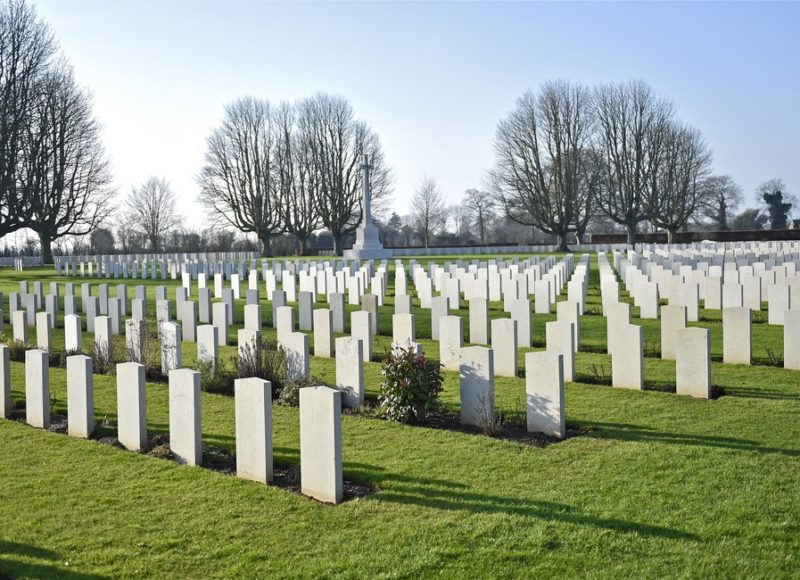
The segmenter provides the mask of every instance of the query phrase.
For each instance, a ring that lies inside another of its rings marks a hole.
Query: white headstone
[[[343,478],[341,422],[341,395],[339,391],[322,386],[301,388],[299,392],[300,412],[300,447],[301,487],[302,493],[320,501],[337,504],[343,500]]]
[[[285,352],[286,360],[286,378],[289,380],[300,381],[308,379],[310,375],[309,364],[309,335],[299,332],[292,332],[287,336],[282,344]]]
[[[546,347],[548,352],[563,355],[562,365],[564,380],[569,382],[574,381],[575,364],[574,331],[574,324],[566,321],[552,321],[546,323]]]
[[[127,449],[137,451],[144,449],[147,445],[146,406],[145,387],[145,369],[143,365],[133,362],[117,364],[117,417],[118,441]]]
[[[457,316],[446,316],[439,319],[439,336],[440,364],[447,370],[459,370],[460,362],[460,352],[463,345],[463,325],[461,317]]]
[[[50,399],[49,376],[49,358],[47,352],[39,349],[32,349],[25,352],[26,414],[26,422],[32,426],[47,429],[50,425]]]
[[[355,311],[351,313],[351,335],[356,338],[362,341],[363,345],[363,351],[362,353],[364,362],[369,362],[372,357],[372,340],[370,330],[370,323],[371,313],[364,311]]]
[[[469,343],[486,345],[490,344],[489,301],[482,298],[473,298],[469,300]]]
[[[677,331],[676,364],[676,390],[678,395],[687,395],[706,399],[711,397],[711,374],[709,329],[692,327]]]
[[[210,362],[216,368],[219,356],[219,351],[217,333],[217,329],[214,325],[201,325],[197,327],[197,360]]]
[[[10,369],[11,365],[10,358],[10,347],[4,344],[0,344],[0,418],[10,418],[11,410],[11,390]]]
[[[494,419],[494,378],[493,349],[480,346],[474,346],[461,349],[460,378],[460,386],[461,424],[480,426],[483,421]]]
[[[71,437],[88,438],[94,430],[93,367],[93,359],[84,355],[74,355],[67,357],[67,398],[68,420],[68,432]]]
[[[741,307],[724,308],[722,312],[723,326],[723,363],[750,365],[752,351],[751,314],[749,308]]]
[[[615,387],[642,390],[644,385],[643,368],[643,342],[642,327],[623,323],[615,325],[614,333],[616,340],[612,354],[612,386]]]
[[[272,390],[270,382],[259,378],[236,379],[234,383],[235,401],[236,448],[236,460],[237,476],[266,484],[273,479],[272,429]]]
[[[493,369],[496,376],[501,376],[512,377],[516,376],[518,365],[518,350],[516,326],[517,322],[509,318],[498,318],[491,320],[491,326],[492,348],[494,349],[493,364]]]
[[[363,343],[355,337],[340,337],[335,340],[336,356],[336,387],[343,392],[343,404],[347,407],[356,408],[364,403]]]
[[[552,352],[530,352],[525,354],[526,380],[527,416],[527,431],[532,432],[539,432],[562,439],[566,436],[564,401],[564,386],[563,359],[562,355]]]
[[[200,384],[201,373],[190,369],[169,370],[169,418],[170,450],[177,462],[193,466],[202,464],[201,421]]]

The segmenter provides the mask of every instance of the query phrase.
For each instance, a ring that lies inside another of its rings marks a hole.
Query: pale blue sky
[[[435,178],[451,202],[457,201],[465,189],[478,186],[493,162],[492,139],[497,121],[508,112],[521,92],[549,79],[564,78],[590,84],[640,78],[675,101],[682,119],[700,128],[715,153],[714,171],[734,175],[752,205],[754,187],[770,177],[784,177],[791,192],[800,193],[800,64],[800,3],[441,3],[95,2],[38,0],[35,5],[54,30],[81,83],[93,90],[97,114],[105,125],[105,139],[121,194],[153,174],[167,177],[181,197],[186,217],[199,218],[194,178],[202,163],[206,135],[220,121],[225,103],[248,93],[274,101],[293,100],[321,91],[343,94],[381,137],[386,155],[396,174],[395,209],[403,215],[416,184],[426,174]]]

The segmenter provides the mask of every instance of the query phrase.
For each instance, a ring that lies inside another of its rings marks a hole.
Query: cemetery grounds
[[[455,430],[393,424],[369,413],[342,415],[344,478],[374,488],[374,493],[332,507],[287,490],[226,475],[32,428],[18,421],[0,420],[0,576],[80,578],[123,576],[417,577],[422,576],[530,577],[545,574],[567,577],[800,577],[800,371],[782,369],[783,327],[767,325],[766,309],[753,314],[753,366],[722,364],[722,312],[702,310],[699,326],[711,329],[712,381],[720,396],[710,401],[675,395],[675,362],[659,359],[659,320],[641,320],[633,307],[633,323],[644,327],[645,391],[610,388],[611,358],[605,354],[606,324],[601,312],[597,257],[592,255],[586,315],[581,316],[581,349],[576,359],[576,382],[566,384],[567,439],[544,447]],[[171,300],[179,280],[126,280],[57,277],[51,267],[0,273],[0,292],[18,291],[20,281],[77,282],[119,284],[148,285],[148,314],[155,314],[155,285],[166,285]],[[230,396],[202,393],[203,444],[234,448],[234,400]],[[275,466],[299,463],[299,421],[297,408],[273,405],[273,438]],[[386,304],[380,308],[380,326],[365,373],[366,398],[375,401],[380,383],[380,360],[391,344],[394,268],[391,261]],[[114,434],[116,390],[114,377],[94,375],[96,438]],[[525,421],[525,378],[495,378],[496,404],[506,421]],[[167,383],[147,383],[147,420],[150,433],[169,433]],[[431,358],[438,357],[438,344],[430,340],[430,315],[414,303],[417,339]],[[53,412],[66,414],[66,369],[50,368]],[[458,411],[459,373],[446,371],[442,403],[447,410]],[[311,375],[323,383],[335,384],[335,359],[312,358]],[[15,361],[12,365],[12,395],[16,404],[24,400],[24,365]],[[533,313],[533,350],[543,350],[545,323],[556,317]],[[262,294],[265,339],[275,340],[271,306]],[[196,344],[183,342],[183,365],[192,369],[196,356]],[[55,348],[63,347],[63,308],[52,336]],[[244,300],[236,300],[237,315],[230,336],[242,326]],[[229,359],[237,351],[235,345],[221,348],[220,359]],[[491,317],[504,316],[500,302],[491,304]],[[458,312],[467,328],[468,310],[463,299]],[[519,369],[523,369],[526,349],[519,349]],[[418,258],[443,263],[454,258]]]

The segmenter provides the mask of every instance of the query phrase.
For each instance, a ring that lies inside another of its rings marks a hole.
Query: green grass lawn
[[[567,424],[574,436],[543,448],[461,432],[393,424],[367,416],[343,416],[344,478],[373,485],[377,493],[330,507],[286,490],[31,428],[15,421],[0,421],[0,575],[39,577],[369,576],[520,577],[800,577],[800,373],[769,364],[783,355],[782,330],[757,317],[753,323],[754,366],[713,364],[712,380],[725,394],[712,401],[674,395],[675,363],[658,359],[659,322],[643,320],[646,348],[644,392],[614,389],[602,384],[610,372],[610,358],[604,353],[606,321],[600,316],[597,265],[593,257],[587,315],[582,317],[581,346],[576,365],[578,382],[566,385]],[[230,396],[202,394],[203,443],[234,447],[234,405]],[[299,463],[298,409],[273,406],[274,459],[279,466]],[[116,409],[114,377],[96,375],[94,413],[103,433],[112,433]],[[381,310],[380,334],[374,346],[377,360],[366,367],[367,397],[376,397],[380,379],[379,357],[391,341],[392,296]],[[148,425],[151,432],[168,432],[167,385],[148,382]],[[497,405],[506,416],[515,417],[524,405],[524,378],[498,378]],[[17,291],[21,279],[64,282],[49,269],[0,272],[0,292]],[[719,312],[703,311],[699,325],[711,329],[712,358],[721,360],[722,338]],[[65,413],[65,370],[50,368],[55,412]],[[430,317],[417,309],[417,334],[429,356],[438,357],[438,345],[430,340]],[[447,408],[458,409],[458,376],[447,372],[442,400]],[[332,360],[312,359],[312,376],[332,383],[336,370]],[[556,315],[533,315],[534,351],[544,348],[544,323]],[[14,402],[24,400],[24,366],[11,365]],[[184,365],[193,365],[195,344],[184,344]],[[156,281],[145,280],[153,314]],[[64,346],[61,324],[53,334],[55,347]],[[237,327],[241,327],[243,301],[237,301]],[[270,303],[263,301],[265,323],[271,319]],[[492,304],[492,316],[503,316],[501,304]],[[226,347],[221,356],[229,359],[235,347]]]

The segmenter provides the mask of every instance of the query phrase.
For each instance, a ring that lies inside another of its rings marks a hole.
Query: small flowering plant
[[[427,361],[424,354],[418,352],[414,344],[406,346],[394,346],[385,360],[382,368],[383,380],[380,388],[379,401],[383,412],[389,420],[406,423],[424,420],[428,413],[438,407],[438,396],[442,389],[442,376],[441,365]]]

